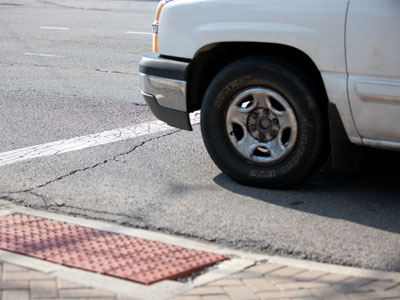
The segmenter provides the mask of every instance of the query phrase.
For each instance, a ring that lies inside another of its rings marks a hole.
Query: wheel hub
[[[247,122],[247,126],[250,133],[254,138],[260,141],[264,142],[268,142],[272,140],[277,137],[280,128],[278,119],[274,113],[270,110],[265,108],[259,108],[250,113]]]

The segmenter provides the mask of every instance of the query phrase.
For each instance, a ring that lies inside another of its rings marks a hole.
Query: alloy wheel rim
[[[288,101],[280,94],[270,89],[258,87],[244,90],[234,98],[228,108],[225,121],[227,133],[229,140],[236,151],[246,159],[257,164],[270,165],[278,162],[290,154],[296,144],[298,132],[298,124],[295,113]]]

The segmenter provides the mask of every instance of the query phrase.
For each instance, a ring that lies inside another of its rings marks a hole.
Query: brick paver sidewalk
[[[170,300],[237,300],[284,299],[305,300],[309,299],[334,300],[348,299],[353,300],[375,299],[386,300],[400,300],[400,281],[372,279],[374,278],[359,277],[290,267],[277,264],[264,263],[236,273],[224,278],[193,289],[179,296],[173,298]],[[47,300],[54,299],[123,300],[132,299],[105,291],[78,284],[50,276],[44,273],[0,261],[0,300]],[[159,296],[155,295],[151,299],[157,300]]]
[[[381,280],[369,278],[344,275],[318,271],[311,271],[306,269],[287,267],[282,265],[265,263],[248,269],[225,278],[191,290],[180,296],[173,298],[173,300],[231,300],[288,299],[309,300],[307,299],[336,300],[346,299],[355,300],[382,299],[400,300],[400,282],[396,282],[392,280]]]
[[[7,263],[0,262],[0,300],[27,300],[34,299],[38,300],[59,299],[80,299],[103,300],[127,300],[128,298],[115,295],[109,292],[94,289],[86,286],[73,283],[69,281],[59,279],[37,271]]]

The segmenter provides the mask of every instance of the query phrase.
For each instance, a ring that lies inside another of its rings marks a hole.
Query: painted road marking
[[[134,125],[129,127],[102,132],[79,137],[47,143],[0,153],[0,166],[3,166],[18,163],[36,158],[62,154],[65,153],[116,142],[128,139],[132,139],[147,135],[158,133],[174,129],[161,121],[156,121],[148,122]],[[191,124],[199,124],[199,114],[191,114]]]
[[[57,55],[47,54],[31,53],[22,53],[25,55],[34,56],[49,57],[55,57],[62,58],[65,56]]]
[[[172,128],[160,121],[151,122],[139,124],[129,127],[102,132],[89,135],[72,138],[24,148],[14,150],[2,153],[0,153],[0,166],[12,164],[40,157],[50,156],[80,150],[87,148],[106,144],[134,138],[164,131],[171,129]]]
[[[140,32],[130,31],[125,32],[128,34],[132,34],[145,35],[151,35],[154,33],[148,32]]]
[[[40,28],[40,29],[44,29],[55,30],[69,30],[69,28],[65,27],[53,27],[43,26],[41,27]]]

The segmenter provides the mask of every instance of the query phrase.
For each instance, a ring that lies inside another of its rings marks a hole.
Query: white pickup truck
[[[400,0],[174,0],[159,2],[153,27],[153,53],[145,55],[140,63],[142,94],[154,114],[160,119],[175,127],[192,130],[188,114],[201,108],[201,129],[205,145],[212,159],[225,174],[242,184],[266,187],[282,187],[300,181],[317,169],[332,152],[334,168],[341,170],[354,168],[354,146],[368,146],[400,151]]]

